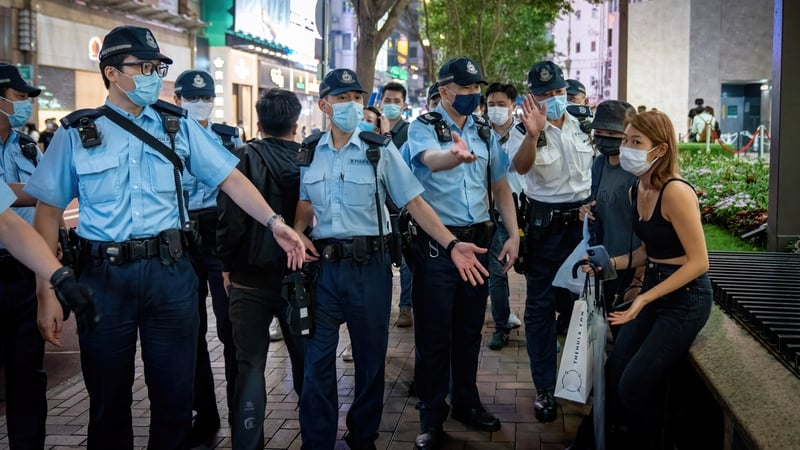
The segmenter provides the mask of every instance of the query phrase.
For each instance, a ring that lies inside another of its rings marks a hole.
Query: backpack
[[[709,137],[707,133],[711,133],[710,140],[713,144],[717,138],[716,133],[712,124],[713,119],[706,121],[702,129],[697,135],[697,142],[705,143]]]

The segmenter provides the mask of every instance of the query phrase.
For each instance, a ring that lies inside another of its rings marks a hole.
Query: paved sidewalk
[[[588,412],[588,407],[560,400],[558,421],[546,424],[538,423],[533,414],[534,387],[532,383],[522,327],[513,331],[509,345],[500,351],[488,350],[487,343],[494,329],[488,305],[477,382],[484,406],[502,420],[502,430],[493,433],[470,431],[460,423],[448,418],[444,426],[447,437],[441,449],[490,449],[561,450],[572,441],[582,415]],[[391,327],[387,359],[385,403],[377,449],[414,449],[413,441],[419,429],[419,416],[415,408],[416,398],[408,396],[408,385],[413,376],[414,350],[413,328]],[[301,445],[296,395],[292,392],[288,353],[282,341],[271,344],[265,376],[267,384],[267,414],[264,427],[267,449],[299,449]],[[49,407],[47,449],[85,449],[88,424],[89,398],[79,373],[48,391]],[[227,426],[222,348],[215,335],[216,326],[209,324],[209,344],[213,369],[218,386],[216,390],[223,424],[216,439],[215,448],[231,449],[230,430]],[[141,362],[137,361],[133,391],[133,420],[135,447],[146,449],[149,421],[149,406]],[[353,399],[354,376],[353,365],[339,359],[336,366],[339,378],[340,438],[345,429],[345,415]],[[523,276],[511,274],[511,308],[522,318],[524,310],[525,282]],[[9,448],[4,415],[0,420],[0,450]],[[399,288],[399,274],[395,273],[394,302],[392,325],[396,319]],[[343,350],[350,341],[343,326],[338,352]],[[345,442],[339,440],[336,449],[347,449]],[[209,319],[213,319],[209,301]]]

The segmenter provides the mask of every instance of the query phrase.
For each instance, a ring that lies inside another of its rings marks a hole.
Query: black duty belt
[[[371,236],[358,236],[351,239],[319,239],[314,241],[314,245],[321,253],[322,258],[330,262],[337,262],[348,258],[352,258],[357,262],[366,262],[372,254],[384,251],[388,252],[390,249],[390,242],[389,237]]]
[[[531,199],[532,207],[532,214],[530,214],[531,221],[540,220],[542,228],[552,225],[559,227],[568,226],[581,223],[580,214],[580,207],[588,201],[567,203],[546,203]]]
[[[122,264],[139,260],[160,257],[166,263],[179,259],[182,255],[187,243],[187,239],[183,232],[176,229],[164,230],[155,237],[129,240],[121,242],[94,241],[80,238],[81,251],[90,258],[105,259],[114,264]]]

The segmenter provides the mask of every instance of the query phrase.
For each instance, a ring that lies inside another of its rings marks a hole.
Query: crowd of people
[[[44,341],[60,346],[62,325],[71,309],[79,319],[81,366],[90,401],[88,449],[133,448],[131,407],[136,343],[140,342],[151,412],[148,448],[181,449],[198,446],[216,434],[221,422],[207,346],[206,299],[210,294],[224,356],[225,389],[234,449],[262,449],[267,402],[264,374],[273,321],[286,341],[298,406],[303,448],[332,449],[336,446],[339,410],[336,359],[341,324],[348,326],[355,379],[354,399],[346,415],[345,443],[353,449],[374,449],[383,411],[385,365],[392,304],[392,264],[400,268],[401,292],[396,327],[414,326],[415,354],[414,387],[421,424],[415,448],[432,450],[441,444],[448,415],[474,431],[500,431],[502,421],[482,404],[476,381],[487,298],[496,328],[487,346],[500,351],[522,321],[536,396],[530,407],[540,423],[556,420],[557,313],[566,318],[575,295],[552,285],[556,272],[582,238],[582,218],[592,221],[592,243],[606,245],[619,278],[607,286],[605,303],[616,344],[606,363],[608,398],[605,414],[617,448],[658,449],[659,390],[708,318],[711,298],[706,253],[695,192],[679,175],[675,131],[666,115],[657,111],[638,112],[626,102],[611,100],[597,104],[591,123],[585,87],[549,60],[533,63],[520,106],[516,87],[504,80],[485,81],[476,62],[463,56],[445,61],[428,93],[428,111],[410,123],[403,119],[407,93],[401,83],[383,85],[377,105],[364,107],[365,92],[353,69],[334,69],[322,79],[317,106],[330,120],[328,131],[311,133],[296,143],[301,105],[294,93],[279,89],[266,90],[256,102],[259,138],[245,142],[239,128],[210,122],[215,94],[213,77],[201,70],[186,70],[176,78],[173,104],[158,100],[162,82],[173,61],[161,52],[150,29],[124,25],[108,32],[99,55],[101,76],[109,93],[105,105],[68,114],[59,130],[52,120],[36,141],[17,130],[29,120],[32,99],[42,92],[22,79],[14,66],[0,65],[0,136],[3,150],[0,192],[2,363],[6,368],[9,443],[12,448],[43,448],[47,409],[42,361]],[[527,289],[523,321],[509,307],[508,271],[515,266],[525,274]],[[82,205],[74,240],[59,240],[64,208],[76,197]],[[572,449],[595,448],[590,424],[586,420]],[[72,249],[74,269],[58,267]]]

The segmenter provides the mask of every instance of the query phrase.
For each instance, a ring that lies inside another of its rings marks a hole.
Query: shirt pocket
[[[35,165],[21,154],[14,154],[14,161],[17,167],[19,180],[18,181],[23,183],[27,182],[33,173],[35,169]]]
[[[79,195],[80,201],[95,205],[116,201],[119,195],[120,187],[119,161],[116,157],[110,156],[101,157],[97,156],[85,159],[75,159],[75,165],[78,178]]]
[[[541,148],[537,149],[534,167],[534,173],[544,188],[555,187],[561,177],[562,167],[563,163],[559,149],[552,146],[546,146]]]
[[[343,197],[344,203],[349,206],[360,207],[368,206],[372,205],[375,188],[375,179],[374,175],[369,175],[362,173],[348,171],[344,174]]]
[[[146,164],[150,177],[149,181],[152,191],[157,194],[164,196],[172,196],[176,195],[175,167],[167,158],[154,150],[145,149],[144,164]]]
[[[308,170],[303,176],[302,181],[305,185],[310,202],[315,206],[327,206],[327,201],[325,181],[325,173],[320,170],[316,171],[312,170]]]

